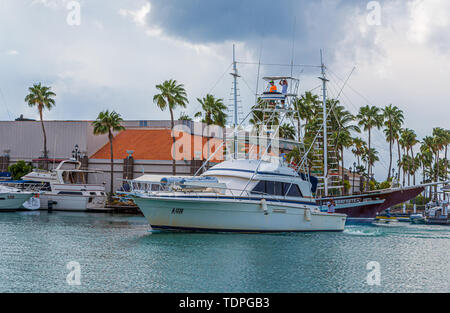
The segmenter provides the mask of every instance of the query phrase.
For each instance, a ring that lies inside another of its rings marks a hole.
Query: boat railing
[[[161,192],[178,192],[187,194],[200,198],[204,198],[206,193],[210,198],[212,193],[216,199],[222,199],[225,197],[231,197],[235,200],[241,200],[247,198],[251,198],[258,196],[262,199],[270,198],[281,203],[287,196],[275,196],[267,193],[233,188],[221,188],[224,192],[205,191],[199,192],[188,189],[186,190],[177,190],[169,186],[161,184],[161,182],[149,181],[142,181],[121,179],[123,185],[118,192],[126,195],[145,196],[154,196]],[[218,188],[210,188],[214,190]]]
[[[54,174],[55,174],[54,172],[47,170],[35,168],[34,170],[33,168],[33,172],[38,173]]]
[[[38,193],[44,191],[50,191],[50,187],[48,184],[39,182],[10,182],[3,182],[2,185],[8,187],[17,189],[24,192],[34,192]]]

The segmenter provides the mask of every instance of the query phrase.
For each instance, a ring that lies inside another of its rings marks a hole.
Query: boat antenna
[[[292,47],[291,64],[291,75],[289,76],[293,77],[294,59],[295,41],[295,37],[296,21],[296,17],[294,17],[293,32],[292,43]]]
[[[321,48],[320,52],[321,68],[321,77],[318,78],[322,80],[323,88],[323,142],[324,148],[323,146],[324,170],[323,172],[324,176],[324,194],[326,198],[328,195],[328,153],[327,124],[327,98],[326,85],[327,81],[325,74],[325,66],[323,62],[323,54]]]
[[[256,84],[255,101],[255,106],[258,102],[258,101],[259,83],[260,72],[261,64],[262,53],[263,45],[263,40],[261,40],[261,43],[259,57],[258,64],[257,77]]]

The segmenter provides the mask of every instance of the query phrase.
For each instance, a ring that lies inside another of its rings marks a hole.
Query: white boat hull
[[[21,209],[23,204],[30,199],[33,195],[32,193],[0,193],[0,210],[14,210]]]
[[[85,211],[90,210],[101,209],[105,207],[106,201],[106,196],[92,196],[70,195],[57,195],[49,193],[45,193],[40,196],[40,201],[41,209],[49,209],[49,203],[52,203],[51,206],[53,210],[70,211]]]
[[[347,215],[341,214],[331,214],[319,212],[311,206],[304,205],[298,206],[286,205],[278,202],[274,203],[267,202],[266,212],[260,201],[246,200],[202,199],[172,199],[153,197],[136,197],[134,200],[141,210],[153,229],[231,232],[292,232],[315,231],[343,231]]]

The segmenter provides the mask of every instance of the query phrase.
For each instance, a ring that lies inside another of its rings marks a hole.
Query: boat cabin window
[[[281,182],[267,181],[259,181],[252,191],[253,194],[264,194],[280,196],[298,197],[302,197],[302,194],[297,184],[293,184]]]
[[[86,184],[86,177],[85,173],[81,172],[78,172],[66,171],[64,172],[63,173],[63,179],[65,184]]]
[[[287,193],[286,196],[293,197],[303,197],[303,196],[297,184],[292,184],[292,186],[289,185],[291,184],[286,184],[285,189],[286,187],[285,192]]]
[[[64,191],[63,191],[58,192],[59,195],[83,195],[83,193],[81,192]]]

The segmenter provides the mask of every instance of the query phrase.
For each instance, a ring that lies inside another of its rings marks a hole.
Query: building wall
[[[10,160],[13,163],[19,160],[31,161],[43,155],[43,136],[41,123],[37,121],[2,121],[0,124],[0,153],[4,154],[5,150],[9,150]],[[44,123],[47,135],[47,142],[48,156],[51,158],[66,158],[70,157],[75,144],[78,144],[80,151],[88,151],[87,130],[86,132],[88,122],[78,121],[71,122],[69,121],[50,121]]]
[[[69,159],[76,144],[80,147],[78,151],[90,157],[109,141],[107,135],[93,136],[93,130],[92,121],[44,121],[47,137],[48,159]],[[8,152],[10,165],[20,160],[31,162],[43,156],[43,135],[40,121],[0,121],[0,157]],[[172,160],[134,160],[134,179],[144,174],[172,174]],[[109,192],[110,170],[110,160],[89,159],[88,169],[98,169],[105,172],[104,178],[91,175],[88,180],[92,181],[105,182]],[[123,126],[130,128],[170,129],[171,121],[156,121],[144,120],[142,121],[123,121]],[[191,130],[191,134],[202,135],[206,126],[205,124],[189,121],[175,121],[176,125],[184,125]],[[177,173],[181,175],[190,175],[194,166],[200,166],[192,161],[177,161]],[[115,160],[114,175],[114,189],[120,188],[121,184],[119,179],[123,179],[123,160]],[[216,138],[223,138],[223,134],[214,133]],[[59,164],[49,164],[49,170],[55,167]]]
[[[80,152],[85,152],[89,157],[93,154],[109,141],[107,135],[93,135],[93,130],[92,121],[45,121],[44,124],[47,136],[47,146],[49,158],[63,159],[70,157],[75,145],[78,144]],[[9,150],[10,159],[12,163],[22,160],[29,161],[39,158],[43,155],[43,135],[40,121],[0,121],[0,155],[5,154],[5,150]],[[147,121],[146,128],[170,128],[170,121]],[[140,121],[124,121],[123,124],[126,128],[133,128],[140,127]],[[187,121],[187,126],[193,129],[199,129],[201,134],[201,127],[192,127],[195,123]],[[180,121],[176,124],[183,124]]]

